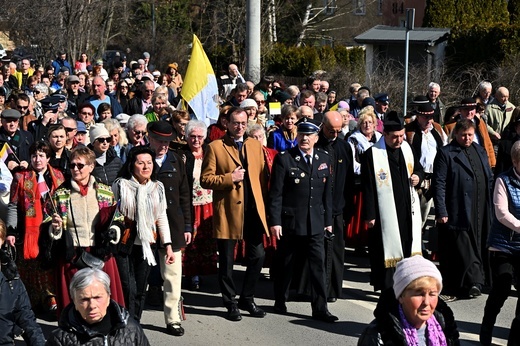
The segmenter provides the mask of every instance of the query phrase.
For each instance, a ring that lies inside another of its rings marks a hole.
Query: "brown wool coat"
[[[203,160],[201,172],[201,187],[213,190],[213,206],[214,210],[213,221],[214,228],[213,234],[216,239],[243,239],[244,213],[244,189],[242,183],[233,184],[231,174],[238,166],[242,166],[238,151],[232,139],[227,134],[221,138],[210,143],[207,148]],[[245,137],[242,152],[247,161],[246,173],[250,179],[252,193],[258,213],[266,233],[268,236],[264,198],[267,193],[267,180],[265,163],[261,142]]]

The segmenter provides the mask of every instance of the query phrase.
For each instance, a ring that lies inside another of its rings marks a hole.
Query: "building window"
[[[357,15],[365,15],[366,13],[366,7],[365,0],[355,0],[354,5],[355,3],[355,7],[354,14]]]
[[[335,13],[336,5],[336,0],[322,0],[324,1],[325,13],[328,15],[332,15]]]
[[[381,15],[379,16],[383,15],[383,0],[378,0],[378,15]]]

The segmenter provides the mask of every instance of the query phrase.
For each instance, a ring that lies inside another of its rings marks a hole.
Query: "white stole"
[[[395,267],[398,262],[403,259],[403,250],[401,245],[401,241],[392,184],[392,179],[389,166],[386,145],[383,136],[372,148],[376,187],[384,250],[385,268]],[[421,230],[422,220],[420,208],[420,201],[417,193],[410,183],[412,219],[412,244],[411,255],[422,254],[422,243]],[[403,141],[401,148],[406,164],[408,171],[410,177],[413,172],[414,168],[414,157],[411,148],[407,142]]]

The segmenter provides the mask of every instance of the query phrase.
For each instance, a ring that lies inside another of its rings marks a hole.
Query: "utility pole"
[[[246,32],[246,69],[245,73],[246,79],[251,81],[256,84],[260,81],[261,63],[260,30],[261,24],[260,20],[261,12],[261,0],[247,0],[247,6],[246,23],[247,27]]]
[[[406,26],[405,49],[405,72],[404,89],[403,112],[403,116],[407,116],[407,90],[408,86],[409,52],[409,39],[410,31],[414,30],[415,8],[406,9]]]

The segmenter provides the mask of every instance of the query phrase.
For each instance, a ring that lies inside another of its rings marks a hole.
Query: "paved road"
[[[327,324],[309,319],[311,312],[310,303],[302,302],[288,302],[289,315],[283,316],[272,313],[273,295],[271,282],[266,277],[260,281],[256,302],[269,313],[264,319],[249,318],[246,311],[241,322],[230,322],[224,318],[225,310],[222,306],[216,276],[205,277],[201,287],[201,291],[193,292],[187,290],[183,291],[185,302],[187,318],[183,323],[186,333],[183,337],[175,337],[165,334],[162,311],[149,309],[144,312],[142,323],[151,345],[169,345],[173,343],[185,345],[252,345],[256,344],[275,345],[356,345],[358,337],[364,328],[373,318],[372,313],[378,298],[368,283],[368,258],[355,256],[348,250],[345,267],[344,299],[329,305],[330,311],[339,317],[340,321],[334,324]],[[487,295],[475,299],[458,301],[450,303],[455,315],[461,333],[462,345],[478,345],[478,332],[483,312],[483,308]],[[513,318],[517,297],[515,290],[498,318],[495,332],[494,344],[499,345],[506,345],[510,324]],[[46,334],[55,328],[56,323],[40,321]],[[240,280],[243,274],[243,267],[235,266],[236,277]]]

